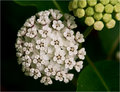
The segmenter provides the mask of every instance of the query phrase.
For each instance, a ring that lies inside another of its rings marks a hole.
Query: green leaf
[[[86,66],[80,74],[77,82],[77,92],[80,91],[118,91],[119,89],[119,64],[117,62],[111,61],[100,61],[98,62],[94,63],[96,64],[91,63],[90,65]]]
[[[22,6],[33,6],[37,8],[39,10],[37,11],[44,10],[54,8],[55,8],[55,4],[54,6],[53,2],[49,1],[22,1],[14,0],[16,3]]]
[[[41,0],[37,1],[24,1],[14,0],[16,3],[22,6],[32,6],[36,7],[38,11],[52,9],[50,8],[54,9],[58,9],[64,12],[68,12],[68,4],[69,0],[68,2],[67,0],[63,2],[63,1],[50,0],[48,1],[49,0],[45,1]],[[62,8],[62,9],[61,10],[61,8]]]
[[[113,47],[114,49],[114,45],[119,38],[118,37],[120,33],[119,26],[119,22],[117,22],[115,27],[113,29],[109,29],[105,28],[100,32],[99,31],[99,35],[101,42],[101,43],[106,54],[110,53],[110,51]]]

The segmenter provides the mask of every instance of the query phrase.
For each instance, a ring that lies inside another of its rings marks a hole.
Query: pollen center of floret
[[[50,72],[53,72],[53,68],[51,68],[47,70]]]
[[[57,60],[60,60],[61,59],[61,55],[58,55],[57,58]]]
[[[74,47],[70,47],[70,51],[74,52]]]
[[[48,31],[46,30],[42,33],[46,35],[47,35]]]
[[[71,34],[69,33],[67,33],[67,37],[71,37]]]
[[[73,63],[70,61],[66,64],[71,65]]]
[[[42,59],[39,58],[38,61],[39,62],[41,63]]]
[[[56,44],[54,45],[59,45],[59,41],[57,40],[53,42]]]
[[[42,41],[40,44],[40,47],[44,47],[44,43]]]
[[[60,24],[58,23],[57,22],[56,27],[60,27]]]

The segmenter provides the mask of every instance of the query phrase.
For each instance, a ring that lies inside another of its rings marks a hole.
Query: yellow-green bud
[[[116,12],[120,12],[120,3],[117,3],[114,7],[114,11]]]
[[[113,18],[112,20],[110,20],[107,24],[106,22],[106,27],[109,29],[113,28],[115,26],[116,22]]]
[[[112,19],[112,15],[110,14],[104,14],[103,17],[103,21],[107,23],[108,22]]]
[[[93,17],[86,17],[85,20],[85,24],[89,26],[92,26],[94,24],[94,20]]]
[[[90,16],[94,14],[94,9],[92,7],[88,7],[85,11],[87,16]]]
[[[73,10],[72,5],[72,1],[70,1],[68,7],[69,11],[72,11]]]
[[[95,6],[97,4],[97,0],[87,0],[89,6]]]
[[[105,12],[108,13],[112,13],[114,8],[111,4],[107,4],[105,7]]]
[[[72,8],[75,9],[78,7],[78,0],[73,0],[72,4]]]
[[[76,15],[79,17],[77,18],[82,18],[85,14],[85,13],[84,9],[78,8],[76,12]]]
[[[95,13],[94,15],[94,19],[97,20],[101,20],[102,16],[103,17],[102,13]]]
[[[100,3],[99,2],[96,6],[95,4],[95,11],[100,13],[104,11],[104,5]]]
[[[100,2],[104,5],[108,4],[110,0],[100,0]]]
[[[118,0],[110,0],[110,2],[113,6],[114,5],[118,3]]]
[[[87,5],[87,4],[86,0],[79,0],[78,2],[78,6],[81,8],[85,8]]]
[[[120,3],[120,0],[117,1]]]
[[[94,29],[100,31],[103,29],[104,25],[102,21],[96,21],[94,24]]]
[[[116,13],[115,17],[119,22],[120,20],[120,12],[118,13]]]

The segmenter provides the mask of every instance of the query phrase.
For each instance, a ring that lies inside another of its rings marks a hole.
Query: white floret
[[[64,82],[67,83],[73,79],[74,75],[75,74],[71,74],[70,73],[66,74],[66,77],[64,78]]]
[[[66,39],[70,41],[74,40],[74,32],[71,30],[67,28],[63,34]]]
[[[54,55],[53,60],[54,61],[58,63],[59,64],[63,64],[63,62],[65,59],[65,52],[63,50],[59,50],[57,49]]]
[[[75,66],[74,66],[76,71],[79,72],[80,72],[80,71],[83,67],[83,61],[78,61]]]
[[[53,77],[56,73],[54,66],[50,65],[48,65],[48,67],[44,69],[45,72],[47,76],[49,76],[53,75]]]
[[[39,30],[39,35],[40,33],[42,37],[45,38],[49,36],[50,36],[52,30],[48,25],[44,25],[46,26],[43,26],[41,30]]]
[[[75,40],[76,38],[77,42],[81,43],[85,41],[84,38],[83,34],[80,34],[80,32],[77,32],[76,35]]]
[[[70,70],[73,69],[73,68],[75,64],[74,58],[68,58],[70,59],[66,59],[65,62],[65,68],[69,68]]]
[[[35,16],[30,17],[32,18],[27,19],[25,23],[24,24],[25,27],[32,27],[34,25],[35,21]]]
[[[55,30],[59,31],[65,26],[63,25],[61,20],[55,21],[57,20],[54,20],[52,26]]]
[[[71,45],[67,47],[67,51],[70,53],[68,54],[72,56],[77,54],[77,52],[78,46],[73,44],[69,44]]]
[[[40,82],[45,84],[46,85],[52,84],[53,83],[50,77],[45,76],[43,77],[42,78]]]
[[[84,60],[85,58],[86,53],[85,48],[81,48],[78,52],[78,56],[80,60],[81,59]]]
[[[26,35],[27,37],[34,38],[37,34],[37,29],[34,25],[34,27],[28,29]]]
[[[61,11],[57,10],[50,9],[50,12],[53,18],[53,19],[57,20],[61,18],[63,15],[59,12]]]
[[[63,71],[61,71],[57,73],[55,79],[61,81],[63,81],[66,76],[65,72]]]

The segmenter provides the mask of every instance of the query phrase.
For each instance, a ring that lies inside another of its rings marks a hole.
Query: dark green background
[[[53,2],[52,2],[43,1],[35,4],[38,4],[37,8],[33,6],[26,6],[28,5],[24,2],[21,3],[26,5],[22,6],[12,1],[3,1],[1,2],[2,8],[2,17],[1,15],[2,22],[1,20],[2,26],[1,32],[2,31],[1,39],[2,38],[2,63],[1,62],[2,70],[2,86],[1,84],[2,90],[9,90],[14,91],[12,90],[21,91],[29,91],[27,90],[38,91],[76,91],[77,88],[76,85],[77,80],[79,73],[77,73],[73,70],[74,71],[70,71],[75,73],[75,76],[73,81],[67,84],[66,84],[62,82],[58,82],[54,81],[54,84],[49,86],[45,86],[38,81],[40,80],[34,80],[33,78],[25,76],[23,72],[21,71],[21,67],[22,66],[18,65],[16,55],[15,44],[17,36],[17,33],[20,28],[23,24],[27,18],[33,15],[37,12],[41,10],[43,10],[51,8],[56,8]],[[85,42],[83,45],[86,49],[87,55],[92,59],[93,63],[100,62],[103,60],[106,60],[106,58],[108,55],[110,49],[109,49],[115,41],[116,38],[114,37],[118,36],[119,32],[119,25],[117,21],[117,24],[115,28],[110,30],[107,30],[105,27],[104,30],[102,32],[98,32],[95,30],[94,29],[88,37],[87,37]],[[119,45],[118,45],[114,52],[112,57],[111,58],[112,62],[117,63],[115,64],[108,64],[111,66],[108,66],[107,65],[102,69],[110,69],[109,67],[113,70],[115,66],[117,70],[115,73],[116,77],[117,75],[116,84],[118,84],[119,80],[118,82],[119,75],[118,77],[119,72],[118,70],[119,64],[117,60],[116,62],[115,55],[116,51],[118,51],[119,47]],[[78,31],[78,30],[83,33],[87,27],[83,22],[83,19],[77,19],[76,17],[76,23],[80,26],[74,31]],[[85,75],[89,76],[92,75],[87,72],[91,71],[89,68],[89,71],[85,69],[88,64],[90,68],[90,66],[89,64],[85,59],[84,64],[84,69],[82,70],[80,78],[84,78]],[[62,2],[58,2],[64,12],[69,12],[67,8],[68,5],[68,1],[60,1]],[[88,86],[88,88],[84,88],[81,90],[86,90],[86,89],[90,90],[94,90],[94,87],[93,89],[89,88],[89,85],[97,85],[91,82],[90,82]],[[113,90],[119,90],[119,85],[117,85]],[[108,82],[111,89],[111,85],[114,80],[110,82]],[[103,72],[103,77],[108,75],[105,75],[107,71]],[[109,78],[104,80],[110,81],[112,77]],[[88,76],[88,79],[83,79],[84,81],[90,80]],[[105,89],[101,87],[100,89],[102,90],[106,90]],[[98,80],[99,80],[99,78],[95,79]],[[30,2],[28,3],[32,3],[34,2]],[[100,69],[99,66],[98,69]],[[100,84],[98,83],[97,83],[98,85]],[[82,84],[82,79],[81,82]],[[84,85],[85,81],[83,84]]]

